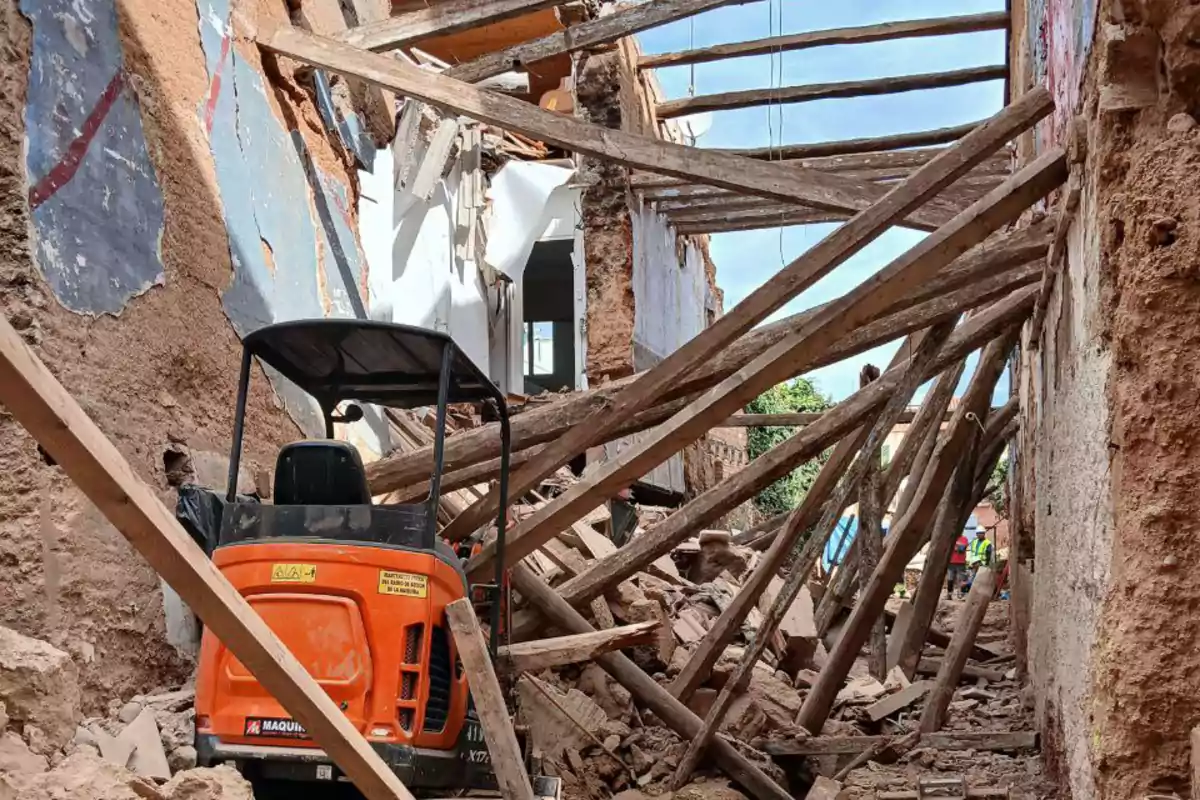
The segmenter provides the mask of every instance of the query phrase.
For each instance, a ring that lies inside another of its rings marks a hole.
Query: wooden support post
[[[376,51],[383,51],[409,46],[428,38],[446,35],[494,23],[557,5],[562,0],[493,0],[481,3],[477,0],[451,0],[411,11],[399,13],[382,20],[365,23],[340,33],[332,38],[351,46]]]
[[[960,457],[969,426],[975,424],[968,414],[976,417],[986,406],[1015,339],[1011,332],[989,344],[980,358],[976,371],[948,429],[945,441],[940,444],[928,469],[923,476],[914,502],[890,533],[888,546],[865,592],[861,593],[839,640],[805,700],[797,717],[797,723],[811,732],[819,732],[828,716],[836,696],[876,617],[883,612],[888,597],[932,519],[943,490]]]
[[[963,608],[949,647],[943,657],[942,665],[926,701],[919,723],[919,731],[930,733],[940,730],[944,722],[945,716],[977,633],[993,595],[995,584],[995,576],[991,569],[985,567],[978,570],[966,603]]]
[[[618,682],[628,690],[637,702],[650,709],[661,720],[685,740],[689,740],[699,732],[704,723],[622,653],[607,653],[597,657],[596,662]],[[538,579],[523,565],[517,565],[511,572],[513,587],[543,612],[554,625],[572,633],[586,633],[594,631],[584,618],[553,589]],[[744,787],[756,800],[792,800],[789,794],[775,783],[760,769],[730,744],[718,738],[710,750],[719,768]]]
[[[882,548],[882,522],[883,518],[880,449],[866,454],[867,464],[859,490],[859,528],[857,538],[859,554],[859,584],[861,590],[866,590],[868,579],[878,562]],[[883,619],[881,615],[875,622],[868,638],[868,669],[870,674],[881,682],[886,679],[886,633]],[[860,386],[865,387],[878,377],[878,370],[868,365],[864,366],[860,374]]]
[[[149,485],[137,477],[130,465],[4,318],[0,315],[0,403],[28,431],[83,492],[258,680],[299,722],[369,800],[412,800],[411,794],[326,693],[261,618],[196,545]]]
[[[718,60],[789,51],[832,45],[866,43],[906,38],[948,35],[1006,28],[1008,24],[1008,15],[1002,11],[983,14],[881,23],[873,25],[805,32],[735,43],[716,45],[704,48],[660,54],[642,55],[639,59],[638,68],[644,69],[702,63]]]
[[[958,255],[986,238],[991,232],[1015,218],[1065,177],[1065,158],[1060,149],[1044,154],[1003,185],[820,313],[806,329],[779,342],[725,381],[696,400],[615,459],[602,466],[593,476],[576,484],[514,528],[506,545],[506,559],[518,560],[570,522],[659,463],[774,384],[810,366],[818,355],[855,327],[874,316],[913,284],[930,278]],[[487,546],[468,565],[468,573],[480,574],[489,567],[495,548]],[[738,313],[734,311],[660,364],[657,370]],[[639,405],[648,401],[640,395],[630,402]],[[823,250],[820,244],[800,260]],[[582,439],[594,438],[592,433],[584,429]],[[938,160],[915,173],[913,180]],[[852,220],[838,232],[855,226]]]
[[[1007,65],[999,65],[970,68],[944,72],[864,80],[764,89],[743,90],[717,94],[693,96],[660,103],[656,107],[656,115],[660,120],[704,112],[759,106],[771,103],[786,104],[825,99],[867,96],[964,85],[978,82],[1003,79],[1008,73]]]
[[[469,598],[461,598],[445,605],[447,621],[454,638],[457,652],[465,672],[501,793],[505,800],[533,800],[533,791],[503,694],[489,655],[487,645]]]
[[[822,552],[829,537],[838,524],[851,493],[859,487],[868,470],[877,467],[877,451],[900,415],[953,330],[953,323],[942,323],[924,336],[916,352],[902,369],[903,376],[870,429],[856,458],[829,501],[824,504],[822,516],[792,565],[792,569],[733,674],[719,694],[705,720],[703,729],[694,737],[680,761],[671,783],[671,789],[678,790],[687,782],[723,720],[733,701],[748,685],[754,667]],[[805,521],[797,511],[789,520],[780,540],[795,538],[798,529]]]
[[[910,680],[914,677],[925,643],[928,630],[932,624],[954,547],[973,506],[973,475],[978,452],[978,428],[968,433],[965,457],[955,470],[954,477],[947,487],[939,507],[917,592],[912,604],[912,612],[896,662]]]
[[[936,306],[923,304],[951,291],[962,301],[936,313],[956,313],[980,303],[991,291],[983,288],[1000,274],[1012,273],[1017,286],[1036,279],[1024,274],[1040,275],[1040,265],[1033,263],[1046,255],[1050,231],[1048,224],[994,237],[963,255],[931,281],[914,288],[872,322],[848,338],[868,348],[934,323],[938,318],[916,313],[918,305],[933,313]],[[512,422],[513,448],[517,451],[554,440],[593,414],[611,406],[616,396],[641,375],[514,415]],[[666,390],[659,403],[710,389],[779,341],[812,321],[825,305],[758,328],[740,338],[708,363]],[[432,446],[417,452],[396,454],[367,465],[367,474],[373,493],[380,494],[419,484],[426,486],[433,463]],[[493,424],[459,433],[445,441],[445,464],[451,472],[442,481],[447,487],[454,472],[493,458],[498,471],[499,425]],[[843,358],[855,350],[838,346],[829,356]],[[670,416],[666,415],[648,423],[648,428]],[[998,292],[1007,282],[995,283]],[[411,496],[423,497],[427,489]]]
[[[498,654],[499,670],[507,674],[513,674],[521,672],[536,672],[550,667],[592,660],[599,654],[634,646],[652,643],[655,639],[661,623],[658,619],[591,633],[565,636],[502,646]]]

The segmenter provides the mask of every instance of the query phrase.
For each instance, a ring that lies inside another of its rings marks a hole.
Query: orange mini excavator
[[[287,646],[409,788],[423,793],[496,788],[496,781],[464,672],[445,618],[445,605],[470,593],[489,622],[493,657],[503,629],[502,610],[508,610],[503,564],[510,438],[504,396],[446,335],[408,326],[357,320],[319,320],[272,324],[245,336],[226,496],[209,498],[220,506],[219,530],[207,535],[212,561]],[[345,781],[338,768],[215,635],[203,632],[196,692],[196,748],[200,764],[232,763],[253,781],[277,786],[286,781]],[[437,536],[435,527],[442,472],[447,403],[482,402],[494,404],[502,430],[501,508],[497,525],[497,569],[494,584],[468,587],[460,554]],[[428,499],[411,505],[374,505],[359,452],[352,445],[334,438],[334,424],[363,420],[369,412],[349,401],[401,408],[436,405],[433,468]],[[287,444],[278,454],[271,505],[236,493],[249,383],[255,357],[316,400],[323,416],[325,438]],[[558,793],[557,778],[534,778],[535,795],[553,797]]]

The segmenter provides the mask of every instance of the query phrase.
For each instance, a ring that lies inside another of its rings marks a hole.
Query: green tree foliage
[[[829,398],[821,394],[809,380],[800,378],[773,386],[745,407],[746,413],[763,414],[819,412],[829,409],[832,404]],[[830,453],[826,452],[807,462],[757,495],[754,503],[764,514],[775,515],[795,508],[809,489]],[[796,427],[762,427],[748,429],[748,454],[753,460],[796,433]]]
[[[998,515],[1002,517],[1007,516],[1006,499],[1006,490],[1009,467],[1009,461],[1006,453],[997,462],[989,479],[986,495]]]

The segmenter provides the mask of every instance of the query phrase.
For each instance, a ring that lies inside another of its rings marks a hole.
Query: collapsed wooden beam
[[[376,51],[383,51],[409,46],[424,40],[494,23],[557,5],[562,0],[492,0],[488,3],[477,0],[450,0],[392,16],[380,21],[360,25],[342,32],[331,38],[353,47]]]
[[[891,22],[872,25],[813,31],[667,53],[641,55],[638,64],[639,69],[646,69],[702,63],[725,59],[790,51],[830,45],[869,43],[904,38],[939,36],[1007,28],[1009,16],[1004,12],[991,12],[982,14]]]
[[[1065,155],[1053,149],[1014,175],[1010,180],[821,312],[802,330],[785,338],[654,430],[611,462],[602,465],[593,476],[576,484],[513,528],[506,545],[506,560],[510,563],[524,556],[569,523],[639,477],[774,384],[808,368],[818,356],[844,335],[875,316],[915,284],[930,279],[957,257],[1015,218],[1065,179]],[[495,546],[488,545],[468,563],[468,573],[480,574],[491,562]],[[675,354],[683,353],[717,326],[712,327]],[[822,253],[821,244],[805,255]],[[838,230],[845,231],[865,214]],[[837,241],[837,231],[824,242]],[[582,438],[594,438],[585,430]]]
[[[446,619],[454,639],[458,656],[461,660],[491,759],[491,765],[504,800],[533,800],[533,791],[503,692],[493,667],[486,642],[469,598],[461,598],[445,605]]]
[[[203,553],[150,487],[135,474],[132,467],[6,320],[0,314],[0,403],[31,435],[92,502],[259,681],[306,730],[369,800],[412,800],[412,796],[336,704],[239,593]]]
[[[1050,227],[1042,225],[996,236],[965,254],[935,278],[915,288],[886,312],[850,337],[860,343],[853,348],[838,348],[830,357],[844,358],[861,346],[867,349],[933,323],[935,317],[922,315],[918,307],[942,294],[962,289],[961,304],[947,310],[955,313],[980,303],[991,290],[1002,290],[998,283],[978,296],[971,287],[981,290],[999,276],[1020,266],[1022,282],[1027,282],[1024,265],[1045,256]],[[552,441],[599,410],[610,407],[616,395],[641,375],[513,415],[512,424],[513,448],[517,451]],[[771,346],[810,322],[826,304],[764,326],[747,333],[690,376],[683,378],[663,395],[662,400],[688,398],[715,385]],[[419,484],[424,487],[412,497],[424,497],[433,463],[433,448],[394,454],[366,466],[372,493],[380,494]],[[445,464],[450,473],[443,478],[443,488],[460,485],[454,478],[455,472],[491,459],[491,473],[497,472],[500,443],[498,423],[460,432],[445,441]],[[930,314],[947,312],[931,303],[926,306]],[[622,426],[613,432],[619,436],[636,430]],[[648,428],[670,415],[647,421]],[[469,483],[477,483],[480,475],[472,473]],[[1040,274],[1040,265],[1032,268],[1029,275]]]
[[[522,672],[534,672],[551,667],[591,660],[603,653],[653,642],[661,625],[661,620],[652,620],[590,633],[564,636],[503,646],[499,649],[498,658],[500,671],[510,674]]]
[[[468,62],[451,68],[447,74],[459,80],[471,83],[518,68],[527,68],[532,64],[556,56],[611,43],[636,33],[723,6],[755,0],[652,0],[636,5],[621,7],[606,16],[580,23],[533,40],[520,43],[499,51],[488,53]]]
[[[963,445],[976,418],[985,407],[1015,341],[1012,331],[989,344],[980,359],[970,384],[926,472],[922,476],[919,489],[912,505],[890,532],[888,546],[865,591],[860,592],[860,597],[827,661],[801,707],[796,723],[814,733],[819,732],[832,708],[834,700],[875,619],[883,612],[887,599],[929,526],[946,484],[962,453]]]
[[[898,384],[903,371],[891,369],[869,388],[852,394],[816,423],[804,429],[719,485],[710,489],[615,553],[592,563],[587,570],[558,587],[559,594],[572,605],[582,605],[646,566],[715,518],[752,496],[760,476],[754,475],[758,462],[768,458],[785,464],[802,452],[811,457],[858,427],[869,413],[883,404]],[[1037,288],[1029,285],[975,317],[955,331],[930,370],[926,379],[956,362],[1029,314]]]
[[[1012,132],[1032,124],[1053,104],[1037,90],[1003,111],[924,166],[878,202],[843,225],[774,276],[744,300],[616,396],[612,405],[549,445],[510,479],[510,491],[516,494],[526,491],[619,425],[623,419],[651,405],[684,376],[691,373],[791,299],[815,283],[905,215],[914,213],[931,197],[1002,146]],[[627,484],[635,462],[649,466],[638,477],[668,456],[666,438],[685,445],[721,417],[727,416],[750,400],[740,380],[711,395],[710,409],[674,430],[665,425],[586,480],[579,483],[522,523],[526,528],[539,527],[539,536],[581,510],[572,504],[607,496]],[[847,318],[835,312],[822,321],[822,331],[810,345],[807,358],[817,355],[849,328],[872,318],[897,297],[889,293],[877,302],[867,297]],[[499,492],[495,490],[444,529],[448,539],[463,539],[485,524],[497,507]],[[947,251],[948,260],[933,259],[919,272],[929,279],[962,251]],[[763,371],[756,379],[787,371],[787,366],[770,359],[774,370]],[[522,533],[516,533],[508,546],[516,552],[529,545],[520,543]],[[490,558],[490,545],[476,559],[477,566]],[[956,231],[954,219],[939,230]],[[971,215],[962,213],[954,218],[960,222]],[[786,349],[775,355],[784,358]]]
[[[837,211],[858,211],[869,207],[889,192],[885,187],[815,170],[781,169],[773,165],[590,124],[498,93],[482,90],[447,74],[436,74],[392,58],[319,37],[287,25],[270,28],[265,22],[255,38],[261,48],[299,61],[361,79],[450,112],[508,129],[577,153],[759,195]],[[997,148],[990,145],[998,131],[1010,132],[1015,120],[1043,113],[1049,97],[1035,93],[1033,100],[1026,99],[1009,108],[1019,108],[958,153],[972,153],[984,143],[990,146],[965,165],[949,160],[936,173],[949,172],[945,180],[936,182],[936,189],[916,195],[920,202],[905,203],[900,213],[889,218],[889,224],[902,219],[919,228],[937,227],[949,216],[935,203],[927,209],[920,206]]]
[[[660,103],[656,107],[657,118],[666,119],[710,111],[726,110],[772,104],[790,104],[826,99],[857,97],[957,86],[1006,78],[1008,66],[1001,64],[936,73],[931,73],[866,80],[859,80],[763,89],[741,90],[708,95],[698,95]]]
[[[607,653],[597,657],[596,662],[615,680],[627,689],[636,701],[649,709],[668,727],[687,741],[697,734],[703,723],[691,710],[674,698],[649,675],[621,653]],[[594,628],[552,588],[537,578],[522,563],[512,569],[511,577],[514,588],[533,605],[537,606],[555,626],[574,634],[594,633]],[[717,739],[709,750],[717,766],[759,800],[792,800],[791,796],[729,742]]]
[[[734,672],[715,700],[700,731],[690,743],[676,770],[671,785],[676,790],[684,785],[695,769],[737,695],[744,692],[756,664],[771,637],[803,586],[832,533],[837,527],[851,495],[861,484],[868,471],[877,468],[878,449],[905,409],[912,394],[920,384],[952,332],[955,325],[951,322],[938,325],[923,337],[914,355],[903,368],[903,374],[871,428],[847,473],[838,484],[831,500],[823,505],[822,517],[792,564],[791,571],[760,624],[757,632]],[[795,539],[805,521],[797,511],[788,521],[781,539]],[[868,389],[872,382],[868,382],[861,388]]]
[[[923,734],[921,745],[943,751],[982,750],[993,751],[1013,751],[1035,749],[1039,746],[1039,735],[1034,731],[973,731]],[[890,736],[857,736],[817,736],[797,738],[784,741],[768,741],[763,744],[763,751],[773,756],[810,756],[855,754],[873,747]]]
[[[949,647],[943,657],[941,668],[927,697],[917,728],[924,733],[931,733],[941,729],[948,708],[978,631],[982,623],[995,589],[995,575],[990,568],[984,567],[977,571],[966,603],[961,613]]]
[[[960,125],[918,132],[895,134],[878,137],[871,137],[804,144],[780,145],[758,148],[727,148],[720,151],[752,158],[776,161],[802,158],[844,155],[946,144],[959,140],[982,122],[973,122]]]

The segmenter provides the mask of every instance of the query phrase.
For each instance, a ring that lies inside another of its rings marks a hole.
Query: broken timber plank
[[[560,4],[563,0],[450,0],[392,16],[383,20],[363,24],[337,34],[333,38],[348,45],[369,50],[382,51],[408,46],[425,39],[449,34],[494,23]]]
[[[661,621],[651,620],[587,634],[572,635],[515,644],[500,647],[498,655],[499,669],[507,674],[523,672],[535,672],[549,667],[591,660],[598,654],[633,646],[652,643],[656,637]]]
[[[1050,225],[1037,225],[996,236],[965,254],[931,280],[914,288],[853,336],[879,344],[917,329],[893,325],[888,320],[914,313],[914,306],[964,284],[964,306],[956,309],[957,313],[978,303],[978,298],[970,287],[983,287],[988,279],[1023,265],[1040,276],[1040,264],[1030,266],[1031,262],[1044,257],[1049,241]],[[526,448],[552,441],[596,412],[610,407],[616,395],[643,374],[600,388],[577,393],[568,398],[512,415],[513,462],[525,458]],[[682,397],[711,388],[791,332],[801,330],[825,305],[762,326],[738,339],[706,364],[668,389],[661,399]],[[394,454],[367,465],[367,476],[375,495],[417,484],[426,487],[416,497],[427,495],[428,477],[433,467],[433,447],[429,445],[416,452]],[[483,427],[462,431],[446,440],[444,447],[446,469],[463,471],[492,458],[492,471],[497,474],[500,440],[497,422]],[[920,315],[911,322],[919,327],[926,327],[932,320]],[[865,336],[869,328],[877,331],[878,338]],[[845,359],[847,350],[829,356]],[[443,486],[450,486],[450,472],[443,479]],[[475,470],[469,475],[476,480],[481,476]]]
[[[1033,731],[990,731],[986,732],[955,732],[922,734],[922,745],[938,750],[953,751],[971,750],[1008,751],[1035,749],[1039,746],[1039,735]],[[799,756],[844,755],[859,753],[893,737],[887,736],[815,736],[786,741],[769,741],[763,744],[762,750],[771,756]]]
[[[971,15],[890,22],[872,25],[804,32],[677,52],[641,55],[637,67],[644,69],[702,63],[723,59],[775,53],[831,45],[866,43],[904,38],[938,36],[1007,28],[1008,16],[1004,11]]]
[[[491,765],[502,795],[507,800],[533,800],[533,791],[513,724],[506,705],[505,697],[494,670],[486,642],[469,598],[464,597],[447,604],[445,610],[448,625],[453,635],[457,653],[465,672],[491,758]]]
[[[686,740],[695,736],[703,724],[700,719],[624,655],[619,653],[607,653],[596,657],[596,662],[619,683],[626,688],[637,701],[650,709],[665,724]],[[713,742],[710,751],[717,766],[759,800],[792,800],[791,796],[731,744],[719,738]],[[573,633],[587,633],[593,630],[584,618],[551,588],[539,580],[522,565],[517,565],[511,572],[514,588],[533,603],[537,604],[554,625]]]
[[[657,104],[655,113],[659,119],[667,119],[704,112],[742,108],[771,104],[790,104],[825,99],[867,96],[964,85],[979,82],[1004,79],[1008,73],[1008,66],[1002,64],[936,73],[931,73],[866,80],[849,81],[775,88],[744,90],[682,98]]]
[[[652,0],[636,5],[621,7],[606,16],[584,22],[530,41],[520,43],[499,51],[489,53],[450,69],[447,74],[459,80],[471,83],[552,57],[614,42],[641,31],[701,13],[714,8],[754,0]]]
[[[948,263],[1018,216],[1066,178],[1065,153],[1055,148],[1035,160],[991,193],[822,311],[802,330],[787,337],[644,436],[642,440],[515,526],[505,547],[506,560],[517,561],[568,523],[658,464],[774,384],[810,367],[815,359],[853,329],[871,319],[911,286],[934,277]],[[686,351],[760,295],[761,289],[654,369],[658,370]],[[468,563],[468,572],[477,575],[490,567],[495,546],[488,545]],[[806,254],[820,256],[823,244],[838,240],[838,234],[854,227],[868,212],[859,215]],[[908,183],[939,162],[935,160],[917,172]],[[584,440],[594,438],[586,426],[581,432]],[[987,125],[962,140],[967,142]],[[774,280],[762,287],[769,290]]]
[[[960,617],[949,647],[943,657],[942,664],[926,702],[919,723],[919,730],[927,734],[941,729],[947,711],[973,643],[993,595],[995,584],[995,574],[990,568],[984,567],[977,572],[965,605],[961,612]]]
[[[891,715],[915,703],[926,695],[932,689],[933,681],[917,681],[905,688],[866,707],[866,714],[874,722],[878,722]]]
[[[678,790],[688,781],[737,695],[744,691],[757,661],[800,588],[804,584],[833,531],[838,525],[851,495],[861,484],[868,471],[877,467],[877,450],[894,427],[896,418],[904,411],[911,396],[923,380],[926,371],[948,339],[954,327],[952,322],[939,324],[923,336],[915,354],[903,367],[903,376],[889,397],[883,409],[870,427],[864,441],[856,444],[857,455],[846,474],[834,488],[831,499],[823,503],[821,517],[794,562],[782,589],[764,618],[736,670],[721,691],[705,719],[704,727],[691,741],[672,778],[671,789]],[[786,524],[781,540],[796,538],[804,520],[795,512]]]
[[[811,732],[819,732],[825,723],[836,696],[876,617],[885,611],[886,601],[932,519],[943,490],[957,463],[974,417],[980,413],[988,401],[1014,343],[1012,330],[987,345],[980,358],[976,370],[948,429],[920,483],[916,498],[890,532],[888,546],[865,591],[861,592],[858,602],[852,611],[839,640],[832,650],[820,674],[803,703],[795,722]]]
[[[192,540],[150,486],[136,476],[131,466],[4,318],[0,314],[0,403],[33,437],[96,506],[257,679],[307,731],[369,800],[413,800],[410,793],[323,689]]]

